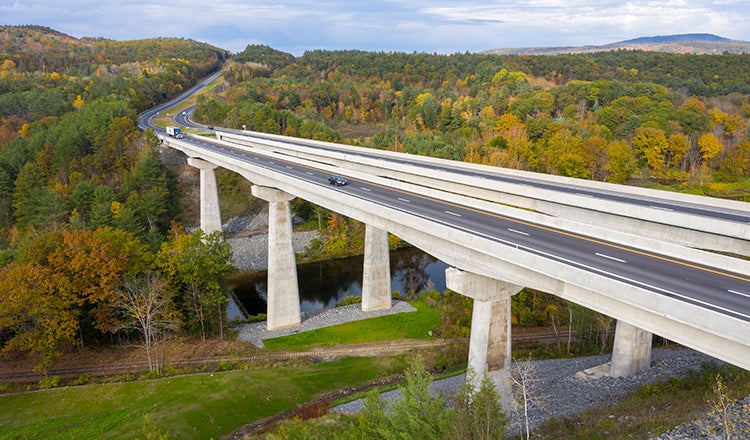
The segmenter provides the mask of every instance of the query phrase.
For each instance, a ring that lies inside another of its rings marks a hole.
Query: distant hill
[[[750,53],[750,42],[730,39],[711,34],[699,33],[642,37],[603,45],[543,47],[505,48],[485,50],[480,53],[493,54],[532,55],[549,55],[586,53],[619,50],[637,50],[674,53],[697,54],[746,53]]]

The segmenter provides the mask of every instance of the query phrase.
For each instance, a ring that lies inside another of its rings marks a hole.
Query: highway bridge
[[[366,223],[363,310],[390,307],[387,233],[395,234],[452,266],[446,271],[447,287],[474,299],[469,366],[477,372],[490,374],[507,392],[510,360],[510,297],[525,286],[544,291],[618,319],[610,375],[625,376],[649,367],[652,332],[749,370],[750,366],[750,261],[695,248],[713,249],[748,255],[750,216],[748,204],[506,170],[291,138],[220,129],[215,136],[192,136],[175,140],[150,122],[160,109],[153,109],[140,117],[140,128],[151,127],[166,146],[185,152],[189,163],[201,169],[201,227],[208,232],[221,228],[214,168],[221,167],[237,172],[253,183],[253,194],[270,202],[268,306],[268,328],[280,328],[299,324],[299,300],[291,239],[289,200],[298,197]],[[344,175],[350,182],[345,186],[328,185],[330,175]]]

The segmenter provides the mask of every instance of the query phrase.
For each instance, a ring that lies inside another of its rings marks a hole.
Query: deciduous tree
[[[723,146],[717,137],[712,133],[705,133],[699,138],[698,143],[704,163],[709,164],[712,162],[713,158],[723,151]]]
[[[71,298],[75,298],[79,306],[84,306],[92,315],[95,329],[105,332],[115,332],[119,326],[113,313],[114,293],[122,275],[126,272],[128,265],[128,255],[116,253],[111,250],[110,244],[98,238],[92,231],[85,230],[63,231],[63,241],[49,256],[50,269],[66,280],[60,291]]]
[[[624,140],[610,142],[606,153],[608,161],[605,167],[608,173],[607,181],[615,183],[625,183],[633,174],[636,168],[636,162],[635,155],[629,144]]]
[[[668,149],[668,144],[666,136],[663,130],[655,127],[639,127],[636,131],[632,141],[633,148],[638,156],[643,158],[650,169],[657,173],[661,172],[664,166],[665,156]]]
[[[172,237],[162,245],[157,255],[157,265],[177,291],[186,296],[185,301],[189,304],[197,322],[201,336],[204,340],[209,332],[208,324],[214,322],[219,337],[223,338],[223,322],[226,304],[228,300],[227,276],[233,271],[231,248],[219,231],[206,235],[202,230],[189,234],[178,228],[172,230]],[[209,310],[215,311],[216,320],[210,319]]]
[[[2,353],[7,354],[16,351],[38,353],[42,361],[37,367],[39,371],[47,374],[57,361],[63,348],[74,343],[78,330],[78,315],[76,298],[67,293],[67,280],[48,268],[35,264],[19,264],[13,263],[0,270],[0,329],[8,329],[13,336],[7,341],[2,349]]]
[[[179,326],[179,319],[172,300],[172,294],[169,288],[156,272],[125,277],[121,284],[116,290],[115,303],[122,316],[123,328],[132,328],[142,335],[142,346],[145,351],[150,370],[161,373],[164,364],[163,343],[168,336]]]

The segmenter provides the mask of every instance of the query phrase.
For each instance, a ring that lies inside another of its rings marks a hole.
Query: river
[[[301,306],[301,312],[332,307],[348,296],[361,296],[361,286],[363,270],[363,256],[352,257],[299,265],[297,269]],[[407,293],[435,290],[442,293],[445,289],[445,270],[448,265],[416,248],[410,248],[390,252],[391,282],[391,291]],[[267,273],[265,271],[233,278],[230,283],[233,292],[247,312],[252,315],[266,312],[267,302]]]

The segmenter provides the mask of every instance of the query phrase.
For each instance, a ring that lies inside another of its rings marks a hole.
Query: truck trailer
[[[179,127],[171,126],[167,126],[166,129],[167,134],[171,137],[178,138],[183,138],[183,136]]]

